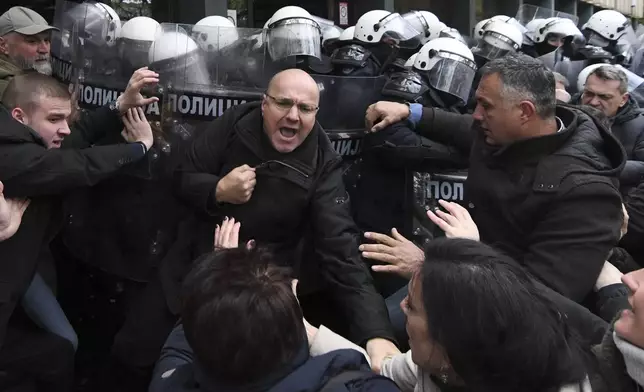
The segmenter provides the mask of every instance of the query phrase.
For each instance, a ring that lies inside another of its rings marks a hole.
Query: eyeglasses
[[[290,110],[295,105],[296,105],[300,113],[304,115],[310,115],[315,113],[319,108],[318,106],[310,105],[311,104],[298,103],[296,104],[293,100],[286,98],[277,98],[272,96],[267,93],[264,94],[273,101],[278,108],[284,111]]]

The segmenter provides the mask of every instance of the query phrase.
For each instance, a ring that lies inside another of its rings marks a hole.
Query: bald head
[[[269,83],[267,91],[269,95],[273,95],[284,90],[297,90],[300,94],[309,96],[312,101],[308,103],[319,104],[319,89],[317,84],[313,78],[309,74],[302,70],[294,68],[282,71],[276,74]]]
[[[274,76],[270,82],[262,104],[262,109],[264,130],[276,150],[282,153],[291,152],[301,145],[315,127],[316,115],[318,109],[320,92],[317,84],[310,75],[300,69],[290,69],[281,72]]]

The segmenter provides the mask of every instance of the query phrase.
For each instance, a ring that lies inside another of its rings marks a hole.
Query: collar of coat
[[[644,349],[636,346],[628,342],[621,338],[614,332],[613,337],[615,344],[623,356],[627,371],[630,377],[641,386],[644,386]]]
[[[620,172],[626,161],[626,154],[622,146],[605,125],[585,111],[583,107],[576,107],[557,104],[556,117],[560,118],[564,126],[560,132],[522,140],[500,147],[487,145],[483,140],[482,132],[479,132],[481,143],[484,147],[484,154],[488,163],[494,166],[512,166],[540,162],[546,157],[552,155],[572,157],[579,160],[584,161],[597,171],[607,175],[615,175]]]
[[[217,392],[221,391],[234,392],[260,392],[267,391],[306,362],[309,358],[310,353],[307,338],[305,338],[301,348],[290,363],[286,364],[281,368],[269,375],[265,378],[251,384],[239,385],[232,386],[220,383],[207,376],[206,374],[196,362],[195,364],[195,380],[198,384],[201,391],[208,392]]]
[[[235,125],[236,132],[241,142],[255,154],[261,161],[265,162],[273,160],[281,161],[298,169],[310,177],[314,174],[317,167],[317,154],[320,136],[324,134],[319,124],[316,122],[310,133],[300,146],[293,151],[288,153],[281,153],[275,150],[270,141],[263,128],[263,119],[260,101],[248,104],[250,110],[240,117]]]

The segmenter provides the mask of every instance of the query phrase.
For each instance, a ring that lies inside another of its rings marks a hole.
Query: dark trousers
[[[74,362],[75,350],[69,341],[56,335],[46,332],[35,325],[23,315],[17,312],[11,319],[7,328],[4,343],[0,350],[0,390],[4,391],[23,390],[30,390],[29,385],[37,391],[50,392],[67,392],[72,390],[74,379]]]

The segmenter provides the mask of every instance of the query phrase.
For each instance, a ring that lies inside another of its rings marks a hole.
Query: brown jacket
[[[23,71],[20,68],[13,64],[6,55],[0,54],[0,102],[5,90],[10,81],[13,76],[17,75]]]

